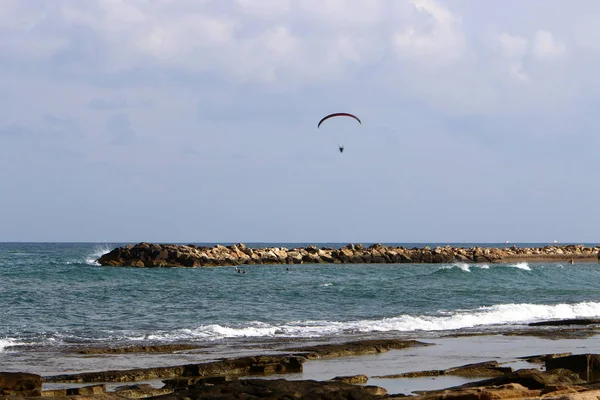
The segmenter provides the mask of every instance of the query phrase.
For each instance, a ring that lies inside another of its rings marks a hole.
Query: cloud
[[[427,65],[452,62],[463,57],[466,50],[466,40],[463,33],[460,18],[449,10],[433,0],[412,0],[413,9],[410,14],[408,26],[393,35],[392,42],[399,54],[407,58],[425,58]]]
[[[528,40],[522,37],[511,35],[507,33],[501,33],[497,39],[499,52],[509,61],[509,72],[512,77],[519,81],[526,82],[530,80],[530,78],[523,70],[523,65],[524,59],[527,54],[529,45]]]
[[[260,240],[269,232],[291,231],[287,237],[339,237],[338,224],[320,225],[337,206],[350,213],[360,209],[376,210],[379,221],[365,215],[355,229],[355,221],[340,221],[349,234],[372,238],[381,231],[394,238],[397,226],[409,226],[404,236],[449,237],[461,226],[483,226],[467,219],[477,217],[496,227],[525,226],[517,217],[489,214],[490,209],[508,210],[510,204],[520,205],[519,216],[540,212],[538,194],[564,190],[564,183],[593,181],[593,150],[598,143],[593,134],[600,126],[596,113],[600,79],[595,69],[600,53],[597,2],[584,0],[576,9],[559,0],[546,0],[542,9],[536,3],[511,0],[501,4],[465,1],[419,0],[228,0],[65,0],[60,1],[4,0],[0,9],[0,131],[3,171],[18,163],[22,174],[4,173],[15,189],[28,179],[50,181],[57,200],[75,191],[68,183],[89,176],[88,188],[117,185],[121,194],[153,194],[160,180],[160,195],[144,204],[145,215],[171,209],[179,220],[190,217],[186,238],[198,235],[197,226],[206,226],[201,217],[185,215],[181,203],[194,208],[202,198],[211,241],[238,233]],[[326,112],[355,111],[365,122],[357,134],[337,131],[347,143],[343,158],[338,154],[336,140],[316,128],[316,123]],[[102,199],[124,215],[138,206],[132,201],[107,197]],[[275,221],[297,207],[313,217],[310,224],[301,216],[282,226]],[[585,201],[600,200],[600,194],[592,190]],[[153,231],[141,218],[138,230]],[[189,185],[205,171],[201,185]],[[453,218],[447,215],[448,208],[458,210]],[[250,226],[251,220],[273,221]]]
[[[559,57],[565,54],[566,50],[565,45],[556,41],[551,33],[547,31],[543,30],[539,30],[535,35],[533,42],[533,53],[536,57],[541,58],[554,58]]]

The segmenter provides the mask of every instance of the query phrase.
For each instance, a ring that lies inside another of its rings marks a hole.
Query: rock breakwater
[[[533,248],[520,248],[515,246],[503,248],[474,247],[470,248],[449,246],[439,247],[406,248],[376,244],[365,247],[360,244],[349,244],[340,248],[334,248],[313,246],[290,248],[281,247],[261,248],[251,248],[241,243],[229,246],[216,245],[212,247],[191,245],[155,244],[142,242],[137,244],[117,248],[99,258],[96,262],[105,266],[158,267],[193,267],[232,266],[256,264],[316,264],[327,263],[350,264],[393,263],[494,263],[527,261],[534,262],[542,261],[597,262],[600,246],[588,247],[581,245],[571,245],[561,246],[555,245]]]

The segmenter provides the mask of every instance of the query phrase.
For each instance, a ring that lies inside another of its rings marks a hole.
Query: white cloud
[[[540,182],[549,182],[538,165],[555,165],[557,159],[569,160],[554,177],[555,193],[561,193],[560,183],[578,176],[581,181],[593,181],[593,163],[596,99],[600,83],[596,70],[600,47],[596,38],[600,32],[598,1],[581,0],[583,12],[558,0],[544,0],[543,11],[531,1],[507,0],[503,2],[421,0],[0,0],[0,112],[3,160],[22,160],[20,174],[4,174],[17,186],[23,182],[44,180],[45,168],[30,169],[29,160],[50,165],[64,155],[48,154],[47,148],[66,149],[79,156],[61,161],[55,196],[63,201],[80,173],[94,189],[117,184],[110,209],[93,196],[86,198],[95,209],[122,210],[119,201],[145,196],[153,215],[164,211],[166,202],[152,203],[157,185],[164,187],[173,210],[205,200],[215,215],[229,215],[226,206],[246,214],[264,215],[303,206],[299,200],[278,198],[281,193],[301,192],[328,193],[333,203],[360,209],[351,183],[377,177],[377,183],[395,182],[399,171],[411,171],[389,196],[371,198],[390,202],[374,207],[385,213],[398,207],[413,207],[415,216],[436,208],[436,196],[424,177],[471,176],[467,182],[491,182],[486,199],[464,203],[469,184],[458,179],[445,186],[452,206],[465,215],[488,215],[487,210],[515,204],[524,214],[541,212],[539,199],[526,194],[539,192]],[[340,157],[335,146],[322,146],[323,132],[316,129],[316,119],[328,109],[357,111],[363,120],[360,138]],[[237,226],[248,237],[260,239],[260,226],[196,222],[188,234],[195,237],[196,226],[208,226],[211,236],[219,226]],[[310,240],[315,227],[301,220],[294,230]],[[144,214],[129,224],[151,232]],[[440,228],[452,233],[457,227],[440,215]],[[366,234],[377,236],[382,226],[375,221]],[[331,186],[331,176],[348,177],[340,184]],[[201,184],[194,184],[205,171],[212,171]],[[586,196],[591,208],[600,194]],[[52,132],[36,145],[35,135]],[[17,133],[32,137],[19,144]],[[268,184],[272,179],[282,183],[283,189]],[[401,202],[409,191],[414,203]],[[254,193],[250,204],[243,193]],[[306,179],[305,188],[292,185]],[[94,236],[101,219],[94,219]],[[506,222],[492,218],[487,225]],[[74,233],[80,225],[64,227]],[[187,218],[184,211],[171,219]],[[44,200],[49,196],[28,196]]]
[[[253,0],[235,0],[238,5],[242,10],[242,11],[251,15],[269,19],[278,17],[288,14],[292,8],[292,0],[263,0],[259,1]]]
[[[528,82],[530,79],[529,75],[524,71],[523,66],[524,59],[527,54],[529,45],[528,40],[522,37],[511,35],[507,33],[502,33],[497,38],[497,48],[501,55],[508,60],[507,70],[512,78],[521,82]]]
[[[239,0],[227,2],[192,0],[101,0],[49,2],[37,7],[29,0],[6,0],[0,12],[0,48],[5,58],[34,57],[62,66],[57,60],[74,58],[77,62],[69,67],[91,78],[110,76],[114,74],[133,75],[139,70],[174,76],[179,73],[199,79],[206,77],[231,84],[258,83],[266,90],[298,90],[312,84],[331,85],[360,82],[367,90],[378,85],[389,98],[411,97],[448,112],[479,113],[499,112],[507,103],[499,104],[507,92],[518,97],[514,83],[521,84],[543,79],[548,72],[530,60],[556,58],[566,52],[566,44],[556,39],[569,37],[567,33],[545,31],[535,27],[533,37],[513,27],[508,30],[498,26],[494,42],[495,55],[480,46],[485,33],[474,29],[474,20],[465,18],[464,7],[454,2],[452,8],[440,0],[375,0],[367,2],[356,0],[269,0],[261,1]],[[554,71],[553,80],[560,78],[560,71]],[[481,18],[494,21],[492,13]],[[534,87],[529,95],[537,96]],[[153,85],[149,77],[146,84]],[[82,48],[82,55],[75,53]]]
[[[506,33],[501,33],[498,38],[498,47],[500,52],[505,56],[509,58],[518,59],[522,59],[526,55],[528,47],[528,42],[525,38],[517,36],[513,36]]]
[[[533,41],[533,53],[536,57],[541,58],[553,58],[558,57],[563,55],[566,51],[565,45],[556,41],[551,33],[547,31],[543,30],[536,31]]]
[[[466,48],[466,41],[462,29],[460,19],[449,10],[432,0],[411,0],[415,12],[411,13],[409,21],[404,25],[409,25],[393,35],[392,41],[400,55],[417,58],[425,57],[428,61],[432,60],[443,63],[459,59],[464,55]]]

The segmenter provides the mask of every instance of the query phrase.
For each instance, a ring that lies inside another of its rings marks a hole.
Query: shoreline
[[[589,320],[586,326],[582,320],[558,320],[545,322],[560,331],[576,329],[591,335],[558,338],[546,335],[548,331],[541,326],[531,325],[532,329],[526,336],[520,330],[490,335],[485,334],[410,340],[402,339],[361,340],[330,344],[291,346],[272,352],[263,349],[262,355],[223,358],[211,361],[166,367],[143,368],[72,373],[59,376],[43,376],[43,397],[67,397],[71,394],[113,396],[136,398],[143,392],[147,398],[168,394],[176,395],[180,392],[203,386],[233,385],[251,381],[258,382],[273,381],[274,386],[285,382],[302,386],[313,380],[323,387],[346,381],[353,385],[348,390],[379,387],[390,395],[417,397],[431,392],[502,376],[507,376],[519,370],[537,370],[543,373],[545,359],[591,353],[600,343],[599,320]],[[181,348],[140,346],[123,351],[115,348],[107,348],[105,353],[93,352],[97,358],[126,353],[130,356],[150,352],[187,351]],[[130,397],[122,390],[129,390]],[[80,355],[90,357],[90,353]]]
[[[123,266],[148,268],[157,267],[205,267],[255,265],[326,264],[428,264],[451,263],[500,263],[523,262],[557,262],[600,263],[600,246],[588,247],[581,245],[550,245],[542,247],[474,247],[470,248],[445,246],[416,248],[409,248],[375,244],[365,247],[359,244],[349,244],[339,248],[310,246],[291,248],[281,247],[251,248],[241,243],[228,246],[216,245],[212,247],[191,245],[157,244],[142,242],[137,244],[116,248],[96,260],[101,266]]]

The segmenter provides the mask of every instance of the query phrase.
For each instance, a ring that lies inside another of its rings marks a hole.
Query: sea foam
[[[282,324],[272,324],[256,321],[240,326],[225,326],[217,324],[201,325],[193,329],[182,329],[171,331],[158,331],[142,337],[129,337],[130,340],[179,340],[188,339],[212,341],[217,339],[236,338],[302,337],[307,338],[323,337],[348,333],[391,332],[439,331],[519,325],[544,320],[600,317],[600,302],[583,302],[575,304],[542,305],[530,304],[504,304],[482,307],[476,309],[440,313],[436,315],[404,315],[374,320],[343,321],[293,321]]]
[[[85,259],[85,263],[89,265],[99,266],[100,265],[96,260],[105,254],[109,253],[111,251],[107,244],[94,250],[94,253],[93,253]]]
[[[6,338],[0,338],[0,353],[6,351],[6,349],[12,346],[20,345],[18,344],[20,343],[12,339]]]

